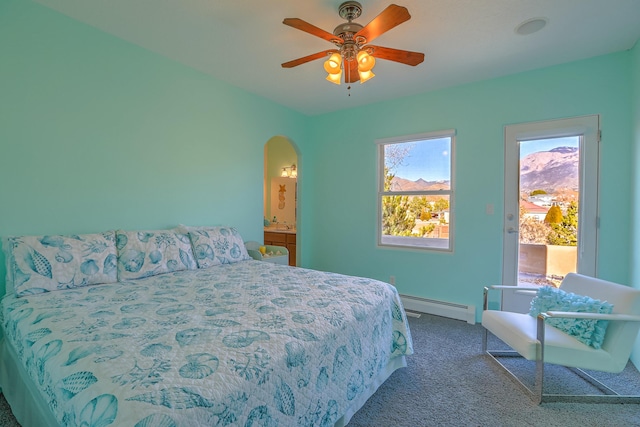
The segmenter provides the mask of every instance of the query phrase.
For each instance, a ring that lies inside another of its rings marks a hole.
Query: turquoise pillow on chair
[[[607,302],[594,299],[589,297],[566,292],[560,289],[550,286],[545,286],[538,289],[536,296],[532,301],[529,314],[535,318],[540,313],[551,311],[577,312],[610,314],[613,309],[613,305]],[[601,348],[609,321],[603,320],[560,318],[552,318],[547,320],[548,324],[574,337],[585,344],[597,349]]]

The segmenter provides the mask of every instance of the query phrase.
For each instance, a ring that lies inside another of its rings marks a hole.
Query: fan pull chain
[[[351,66],[349,66],[347,70],[347,76],[349,83],[351,80]],[[347,87],[348,93],[348,97],[352,96],[351,95],[350,91],[351,87],[350,83]]]

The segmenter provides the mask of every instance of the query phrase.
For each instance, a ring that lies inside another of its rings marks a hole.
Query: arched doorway
[[[296,266],[299,256],[297,241],[298,241],[298,176],[300,171],[299,158],[297,147],[287,138],[282,136],[274,136],[264,145],[264,187],[263,191],[264,197],[264,243],[268,245],[285,246],[289,251],[289,265]]]

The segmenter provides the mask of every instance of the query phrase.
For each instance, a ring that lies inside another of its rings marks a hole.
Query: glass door
[[[549,285],[558,286],[566,273],[573,272],[596,276],[598,161],[598,115],[579,118],[509,126],[505,130],[505,198],[503,274],[503,281],[516,287]],[[531,296],[514,291],[504,293],[503,305],[504,309],[523,312],[528,311]]]

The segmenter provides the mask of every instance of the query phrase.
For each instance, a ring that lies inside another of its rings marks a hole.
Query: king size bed
[[[91,235],[18,237],[5,240],[8,270],[8,292],[2,301],[2,329],[0,385],[19,422],[25,426],[59,425],[80,426],[323,426],[344,425],[396,368],[406,366],[405,356],[413,353],[409,326],[396,289],[381,281],[251,260],[235,228],[214,227],[135,232],[110,232]]]

